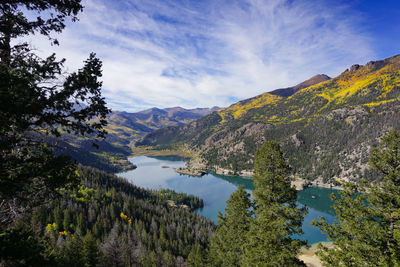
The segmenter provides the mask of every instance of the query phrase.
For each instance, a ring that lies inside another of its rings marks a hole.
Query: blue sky
[[[400,53],[400,1],[396,0],[248,0],[244,1],[232,0],[84,0],[85,10],[79,16],[79,22],[69,23],[65,31],[58,37],[61,43],[60,47],[50,47],[47,40],[35,35],[29,40],[45,55],[53,51],[66,59],[69,70],[77,69],[92,50],[103,60],[103,94],[112,110],[137,111],[156,106],[161,108],[179,106],[187,108],[221,106],[227,106],[239,100],[251,97],[270,90],[294,85],[316,74],[324,73],[334,77],[353,64],[364,64],[371,60],[382,59]]]

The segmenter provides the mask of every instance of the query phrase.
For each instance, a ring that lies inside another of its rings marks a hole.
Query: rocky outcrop
[[[200,177],[208,173],[209,172],[205,169],[200,169],[184,167],[179,167],[181,168],[174,168],[174,170],[178,173],[191,176],[195,176]]]
[[[295,86],[286,88],[279,89],[269,92],[271,94],[280,96],[284,97],[288,97],[305,88],[331,79],[330,77],[324,74],[318,74],[307,80]]]
[[[279,142],[294,175],[307,179],[336,184],[337,180],[356,180],[362,177],[368,179],[380,179],[367,167],[370,148],[379,144],[379,138],[391,130],[400,128],[400,55],[388,59],[370,62],[365,65],[354,65],[338,76],[332,79],[321,75],[315,77],[314,82],[303,84],[307,86],[288,97],[278,97],[271,101],[260,96],[241,101],[231,106],[238,107],[226,113],[220,110],[182,127],[168,128],[146,136],[141,144],[161,147],[186,144],[192,149],[198,151],[198,155],[193,162],[200,162],[204,167],[222,174],[237,174],[242,175],[247,172],[250,177],[255,151],[267,140]],[[319,79],[323,82],[308,86]]]

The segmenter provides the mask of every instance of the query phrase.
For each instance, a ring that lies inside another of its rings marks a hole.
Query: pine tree
[[[344,190],[340,192],[340,197],[332,196],[337,219],[332,225],[328,224],[324,218],[320,218],[318,222],[312,222],[328,235],[334,246],[330,249],[320,246],[319,254],[323,263],[327,266],[400,266],[400,132],[394,131],[382,138],[382,145],[371,150],[370,163],[371,167],[379,171],[384,177],[380,183],[373,184],[364,180],[356,184],[349,182],[344,185]]]
[[[218,213],[218,225],[210,245],[210,260],[213,266],[239,266],[239,261],[240,257],[243,253],[243,248],[247,233],[249,229],[252,213],[250,210],[251,205],[250,196],[245,190],[243,186],[240,186],[230,197],[227,202],[227,206],[225,210],[225,215]]]
[[[35,54],[35,50],[26,42],[20,42],[29,34],[40,34],[48,38],[52,44],[58,44],[57,40],[51,37],[52,33],[58,33],[64,30],[66,19],[77,20],[77,14],[82,11],[81,0],[2,0],[0,4],[0,198],[2,202],[0,206],[0,227],[7,227],[33,206],[42,204],[43,199],[67,184],[76,185],[79,179],[75,172],[76,166],[66,157],[54,155],[53,150],[43,143],[50,139],[45,135],[60,136],[60,130],[81,135],[90,134],[94,137],[105,137],[106,116],[110,111],[105,105],[104,99],[101,95],[101,87],[102,63],[92,52],[81,69],[68,74],[64,68],[65,59],[58,60],[54,53],[43,59]]]
[[[48,255],[46,246],[31,230],[18,228],[16,229],[9,229],[4,233],[0,234],[0,261],[2,266],[54,266],[54,255]]]
[[[163,256],[163,261],[162,265],[168,267],[172,267],[176,266],[174,258],[168,251],[164,251]]]
[[[83,243],[81,235],[78,233],[73,234],[75,235],[69,235],[58,251],[57,260],[58,258],[58,265],[67,267],[68,266],[84,266],[84,262],[82,258],[82,253]]]
[[[188,255],[187,262],[189,266],[194,267],[202,267],[206,266],[206,257],[205,252],[202,246],[197,244],[198,245],[193,246],[193,247]]]
[[[84,235],[83,241],[83,245],[82,254],[84,265],[86,267],[92,267],[97,265],[99,258],[99,249],[96,240],[93,236],[89,230],[85,236]]]
[[[296,203],[297,194],[295,189],[291,185],[288,175],[288,167],[279,145],[274,142],[267,142],[256,152],[255,159],[255,173],[253,177],[255,188],[253,192],[255,204],[255,218],[251,222],[250,227],[245,244],[244,253],[241,258],[241,265],[246,266],[301,266],[305,264],[296,258],[301,247],[306,242],[291,238],[295,234],[300,235],[302,232],[301,227],[304,216],[306,212],[305,208],[297,208]]]

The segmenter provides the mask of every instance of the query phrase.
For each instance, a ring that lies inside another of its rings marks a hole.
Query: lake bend
[[[136,169],[123,172],[116,174],[120,177],[125,178],[137,186],[152,189],[171,189],[175,191],[194,195],[203,199],[204,203],[204,207],[196,211],[216,223],[218,211],[223,213],[226,206],[226,202],[234,191],[242,184],[250,194],[254,188],[252,179],[233,176],[224,176],[211,173],[205,175],[201,177],[196,177],[175,173],[174,168],[183,167],[185,163],[184,159],[173,156],[159,156],[155,157],[147,156],[130,157],[129,159],[132,163],[138,166]],[[312,187],[298,192],[298,205],[307,205],[308,213],[304,218],[303,229],[304,234],[298,238],[303,240],[307,240],[309,244],[327,241],[326,235],[322,233],[316,228],[311,225],[311,221],[319,216],[325,217],[330,224],[335,219],[333,210],[331,207],[332,203],[329,196],[332,192],[337,192],[337,190],[326,188]]]

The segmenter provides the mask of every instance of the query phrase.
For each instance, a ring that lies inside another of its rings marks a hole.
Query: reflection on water
[[[176,191],[195,195],[201,197],[204,201],[204,208],[197,211],[217,223],[217,212],[224,212],[226,202],[231,194],[236,190],[238,186],[243,185],[249,193],[255,188],[251,179],[240,177],[230,177],[210,173],[201,177],[193,177],[176,173],[173,169],[186,165],[184,159],[171,156],[163,156],[151,157],[141,156],[139,157],[130,158],[131,162],[137,165],[137,169],[119,173],[118,175],[127,179],[137,186],[153,189],[169,188]],[[298,192],[298,197],[299,205],[307,205],[309,214],[304,218],[303,229],[304,234],[299,238],[308,240],[310,244],[321,241],[326,241],[326,236],[310,224],[312,220],[322,216],[326,218],[330,223],[334,220],[333,211],[331,207],[332,204],[329,198],[329,194],[337,190],[322,188],[310,188]],[[170,168],[162,168],[167,165]]]
[[[187,158],[176,156],[148,156],[148,158],[150,158],[158,160],[172,161],[176,161],[180,162],[188,160],[187,159]]]
[[[213,172],[210,172],[211,176],[212,174],[213,176],[226,181],[238,187],[241,185],[243,185],[245,189],[250,190],[254,190],[254,187],[253,182],[251,178],[246,178],[239,176],[226,176],[217,174]]]
[[[310,187],[312,188],[307,188],[304,190],[298,192],[298,195],[297,200],[302,204],[319,211],[333,215],[335,214],[331,204],[333,204],[329,196],[333,193],[337,195],[339,195],[337,190],[333,189],[326,188]]]

